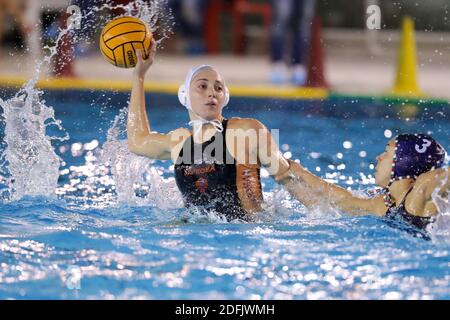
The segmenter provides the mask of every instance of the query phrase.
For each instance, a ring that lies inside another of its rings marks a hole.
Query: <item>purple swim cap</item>
[[[390,183],[405,178],[416,178],[420,175],[433,169],[441,168],[444,165],[446,153],[443,147],[435,140],[431,136],[424,134],[400,134],[395,139],[395,151],[392,168]]]

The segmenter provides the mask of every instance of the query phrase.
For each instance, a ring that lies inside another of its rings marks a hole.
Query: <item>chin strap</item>
[[[389,208],[395,207],[396,205],[396,203],[393,198],[391,194],[390,189],[391,185],[396,181],[398,181],[404,179],[411,179],[415,180],[416,178],[417,177],[412,177],[408,175],[409,176],[404,177],[400,177],[392,178],[391,179],[388,184],[389,185],[381,190],[383,191],[381,191],[384,196],[383,195],[385,205]],[[393,174],[390,175],[393,176]]]
[[[391,208],[395,207],[395,201],[394,201],[390,192],[389,187],[386,187],[382,189],[381,192],[383,195],[384,202],[386,206],[386,207]]]
[[[216,119],[214,120],[206,120],[201,118],[199,119],[193,120],[188,123],[188,124],[192,126],[194,130],[194,135],[195,135],[201,130],[203,125],[206,124],[212,124],[216,131],[221,132],[223,132],[223,127],[222,122]]]

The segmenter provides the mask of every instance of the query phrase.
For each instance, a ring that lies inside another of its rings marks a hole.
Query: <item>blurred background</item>
[[[352,1],[334,0],[167,0],[165,4],[167,12],[171,11],[173,18],[172,35],[162,43],[157,60],[149,76],[150,80],[160,83],[177,84],[182,81],[187,70],[195,64],[210,63],[218,67],[231,85],[252,87],[271,86],[290,88],[295,87],[319,87],[350,95],[378,95],[386,93],[393,87],[398,69],[399,53],[403,17],[408,16],[413,18],[415,33],[417,80],[419,88],[430,97],[449,99],[450,92],[447,88],[450,81],[450,33],[449,14],[450,0],[418,1],[401,0],[395,1],[356,0]],[[103,4],[98,0],[0,0],[0,77],[4,83],[9,79],[32,77],[37,59],[43,55],[42,48],[58,35],[58,29],[65,21],[67,8],[71,5],[78,5],[83,15],[93,7]],[[42,76],[47,77],[58,76],[105,80],[118,79],[127,80],[131,70],[115,68],[103,59],[98,48],[99,29],[89,31],[83,42],[74,44],[73,60],[70,65]],[[369,30],[368,24],[373,12],[367,12],[370,5],[377,5],[380,10],[379,29]],[[127,4],[127,0],[110,1],[116,4]]]

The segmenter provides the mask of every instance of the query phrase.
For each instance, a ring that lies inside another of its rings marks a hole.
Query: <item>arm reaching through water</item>
[[[258,131],[258,147],[253,150],[257,155],[259,163],[266,168],[276,181],[284,186],[290,194],[309,208],[317,207],[325,204],[355,215],[361,215],[370,213],[381,216],[386,213],[386,208],[384,204],[383,197],[379,196],[372,199],[359,198],[355,196],[349,191],[336,185],[327,182],[309,172],[299,164],[291,160],[285,159],[279,150],[278,146],[269,130],[259,121],[252,119],[250,126]]]
[[[371,198],[360,198],[354,195],[349,191],[339,186],[327,182],[311,173],[299,164],[290,160],[290,168],[279,181],[301,202],[309,208],[316,207],[325,204],[352,215],[358,215],[371,214],[379,216],[385,216],[387,209],[382,195]],[[429,171],[419,176],[414,184],[405,204],[408,212],[418,216],[429,217],[437,214],[438,210],[433,198],[433,193],[442,197],[448,197],[450,189],[450,168]]]
[[[310,208],[319,206],[324,203],[344,212],[354,215],[358,215],[373,214],[379,216],[384,216],[387,210],[382,196],[378,196],[370,199],[364,198],[360,198],[354,195],[349,191],[337,185],[330,183],[311,173],[298,163],[294,161],[290,161],[290,168],[289,173],[293,176],[285,178],[285,185],[296,197],[300,201]]]

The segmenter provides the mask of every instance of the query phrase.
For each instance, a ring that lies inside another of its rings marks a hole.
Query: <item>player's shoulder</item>
[[[259,120],[252,118],[246,118],[234,117],[229,119],[228,124],[228,128],[241,129],[263,129],[265,128],[264,124],[259,121]]]
[[[180,127],[180,128],[175,129],[169,133],[172,135],[181,136],[188,136],[192,134],[191,130],[187,129],[189,128]]]
[[[447,176],[449,172],[449,168],[442,168],[438,169],[434,169],[419,175],[416,180],[416,184],[425,183],[436,180],[441,180],[442,178]]]
[[[414,186],[411,192],[412,195],[427,195],[431,194],[441,181],[447,180],[448,174],[450,173],[449,168],[441,168],[439,169],[431,170],[418,176],[414,184]]]

